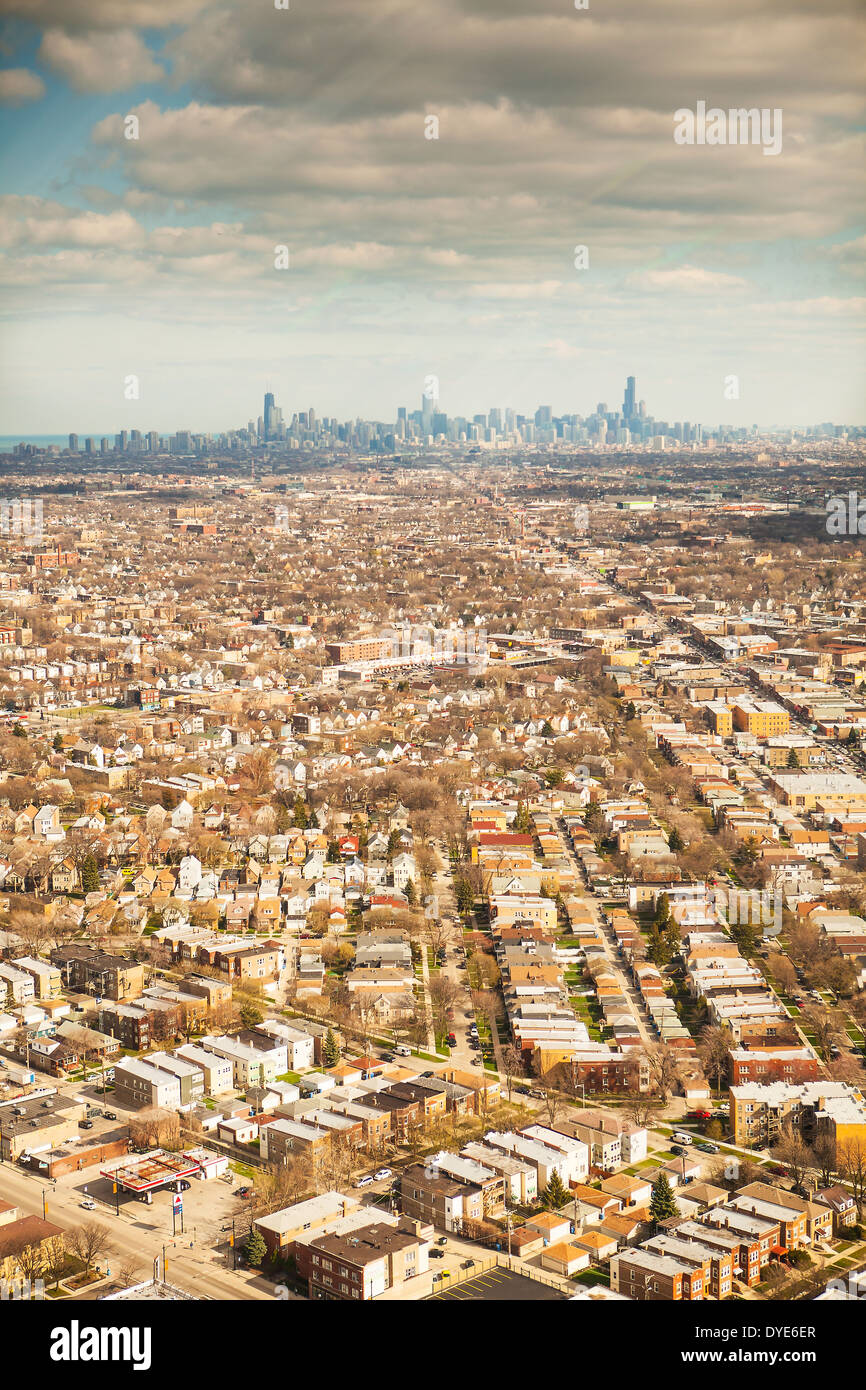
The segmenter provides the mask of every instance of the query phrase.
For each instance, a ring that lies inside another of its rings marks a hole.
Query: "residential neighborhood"
[[[55,1301],[118,1299],[152,1281],[186,1299],[771,1303],[820,1297],[866,1265],[866,750],[866,646],[861,551],[831,565],[808,535],[808,481],[796,535],[781,527],[775,474],[756,467],[747,496],[717,453],[714,486],[654,493],[647,509],[622,508],[602,469],[575,495],[575,472],[489,465],[446,476],[443,453],[420,469],[339,461],[290,487],[278,472],[251,485],[227,464],[205,482],[197,467],[142,468],[124,492],[93,472],[86,524],[56,499],[45,508],[61,563],[37,565],[12,537],[0,537],[9,641],[0,648],[0,1255],[6,1287],[41,1284]],[[56,487],[75,462],[45,457]],[[575,532],[574,495],[590,519]]]

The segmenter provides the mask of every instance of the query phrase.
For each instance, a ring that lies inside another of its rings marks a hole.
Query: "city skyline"
[[[856,60],[861,23],[854,0],[779,8],[769,0],[736,0],[723,11],[672,0],[651,12],[637,0],[579,10],[555,0],[485,6],[477,0],[437,0],[422,13],[400,0],[383,16],[347,0],[297,0],[286,10],[220,0],[138,0],[120,8],[106,0],[5,0],[0,94],[8,133],[0,174],[0,272],[6,289],[0,432],[34,435],[87,427],[228,430],[266,378],[283,399],[316,401],[340,416],[384,419],[432,373],[451,414],[542,400],[565,412],[604,398],[607,380],[635,371],[660,416],[786,426],[862,419],[863,289],[862,109]],[[785,145],[771,160],[755,145],[678,145],[675,114],[696,107],[783,112]],[[123,394],[130,375],[139,383],[136,401]]]
[[[621,408],[601,400],[588,412],[558,411],[542,404],[524,414],[509,406],[495,406],[469,417],[445,411],[438,397],[438,378],[427,378],[418,409],[397,406],[394,420],[343,419],[311,407],[292,411],[287,419],[272,390],[264,391],[261,414],[227,431],[206,431],[180,427],[173,431],[125,429],[112,434],[98,431],[69,431],[66,451],[96,457],[114,452],[155,453],[193,451],[201,442],[262,447],[313,442],[325,447],[338,442],[364,448],[372,444],[394,450],[409,445],[418,447],[483,443],[513,446],[542,444],[628,447],[659,447],[736,441],[764,437],[773,429],[764,430],[756,423],[746,426],[707,425],[698,421],[657,419],[637,393],[637,377],[626,377]],[[845,436],[850,427],[859,435],[861,426],[845,426],[827,420],[796,431],[779,428],[777,433],[824,437]],[[0,435],[0,440],[14,440],[14,447],[38,447],[35,441]],[[47,446],[62,450],[63,435],[43,436]]]

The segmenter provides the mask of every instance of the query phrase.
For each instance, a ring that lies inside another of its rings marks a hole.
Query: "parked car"
[[[684,1132],[675,1130],[672,1136],[673,1140],[679,1144],[689,1146],[693,1141],[692,1136]]]
[[[464,1270],[474,1267],[475,1263],[475,1260],[471,1258],[461,1262],[460,1268]]]
[[[457,1039],[456,1035],[453,1031],[448,1033],[447,1037],[447,1041],[450,1046],[455,1046],[457,1043]]]
[[[444,1259],[446,1256],[444,1251],[433,1248],[428,1251],[429,1258]]]
[[[175,1186],[177,1192],[187,1191],[191,1189],[191,1185],[190,1181],[183,1179],[179,1179]]]
[[[245,1198],[252,1194],[253,1189],[249,1186],[242,1186],[236,1190],[236,1194],[238,1197]]]
[[[117,1115],[115,1112],[107,1111],[104,1113],[104,1117],[108,1120],[117,1120]]]
[[[92,1211],[96,1210],[96,1203],[92,1198],[86,1197],[79,1204],[81,1208],[88,1211]]]
[[[720,1153],[719,1146],[712,1142],[708,1141],[704,1142],[700,1142],[695,1146],[702,1152],[715,1155]]]
[[[393,1176],[393,1171],[388,1167],[383,1167],[375,1172],[373,1176],[375,1181],[383,1181]]]
[[[93,1120],[86,1119],[79,1121],[79,1128],[87,1130],[93,1128]]]
[[[677,1144],[671,1144],[670,1149],[671,1152],[676,1155],[682,1155],[686,1153],[686,1149],[682,1146]]]
[[[357,1189],[362,1189],[372,1185],[374,1178],[370,1174],[361,1178],[355,1185]]]
[[[447,1244],[447,1236],[442,1236],[437,1238],[435,1242],[436,1246],[443,1246]]]

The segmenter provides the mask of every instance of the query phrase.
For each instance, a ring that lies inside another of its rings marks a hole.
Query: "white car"
[[[96,1210],[96,1202],[91,1198],[87,1197],[80,1202],[80,1207],[86,1210],[91,1211]]]
[[[356,1189],[366,1188],[374,1182],[374,1178],[370,1175],[363,1177],[356,1183]]]
[[[384,1180],[393,1176],[392,1170],[388,1167],[384,1167],[375,1172],[374,1177],[374,1181],[379,1181]]]

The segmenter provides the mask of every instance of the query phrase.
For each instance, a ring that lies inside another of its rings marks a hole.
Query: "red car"
[[[457,1042],[456,1034],[454,1032],[450,1032],[447,1036],[447,1041],[450,1046],[455,1046]]]

